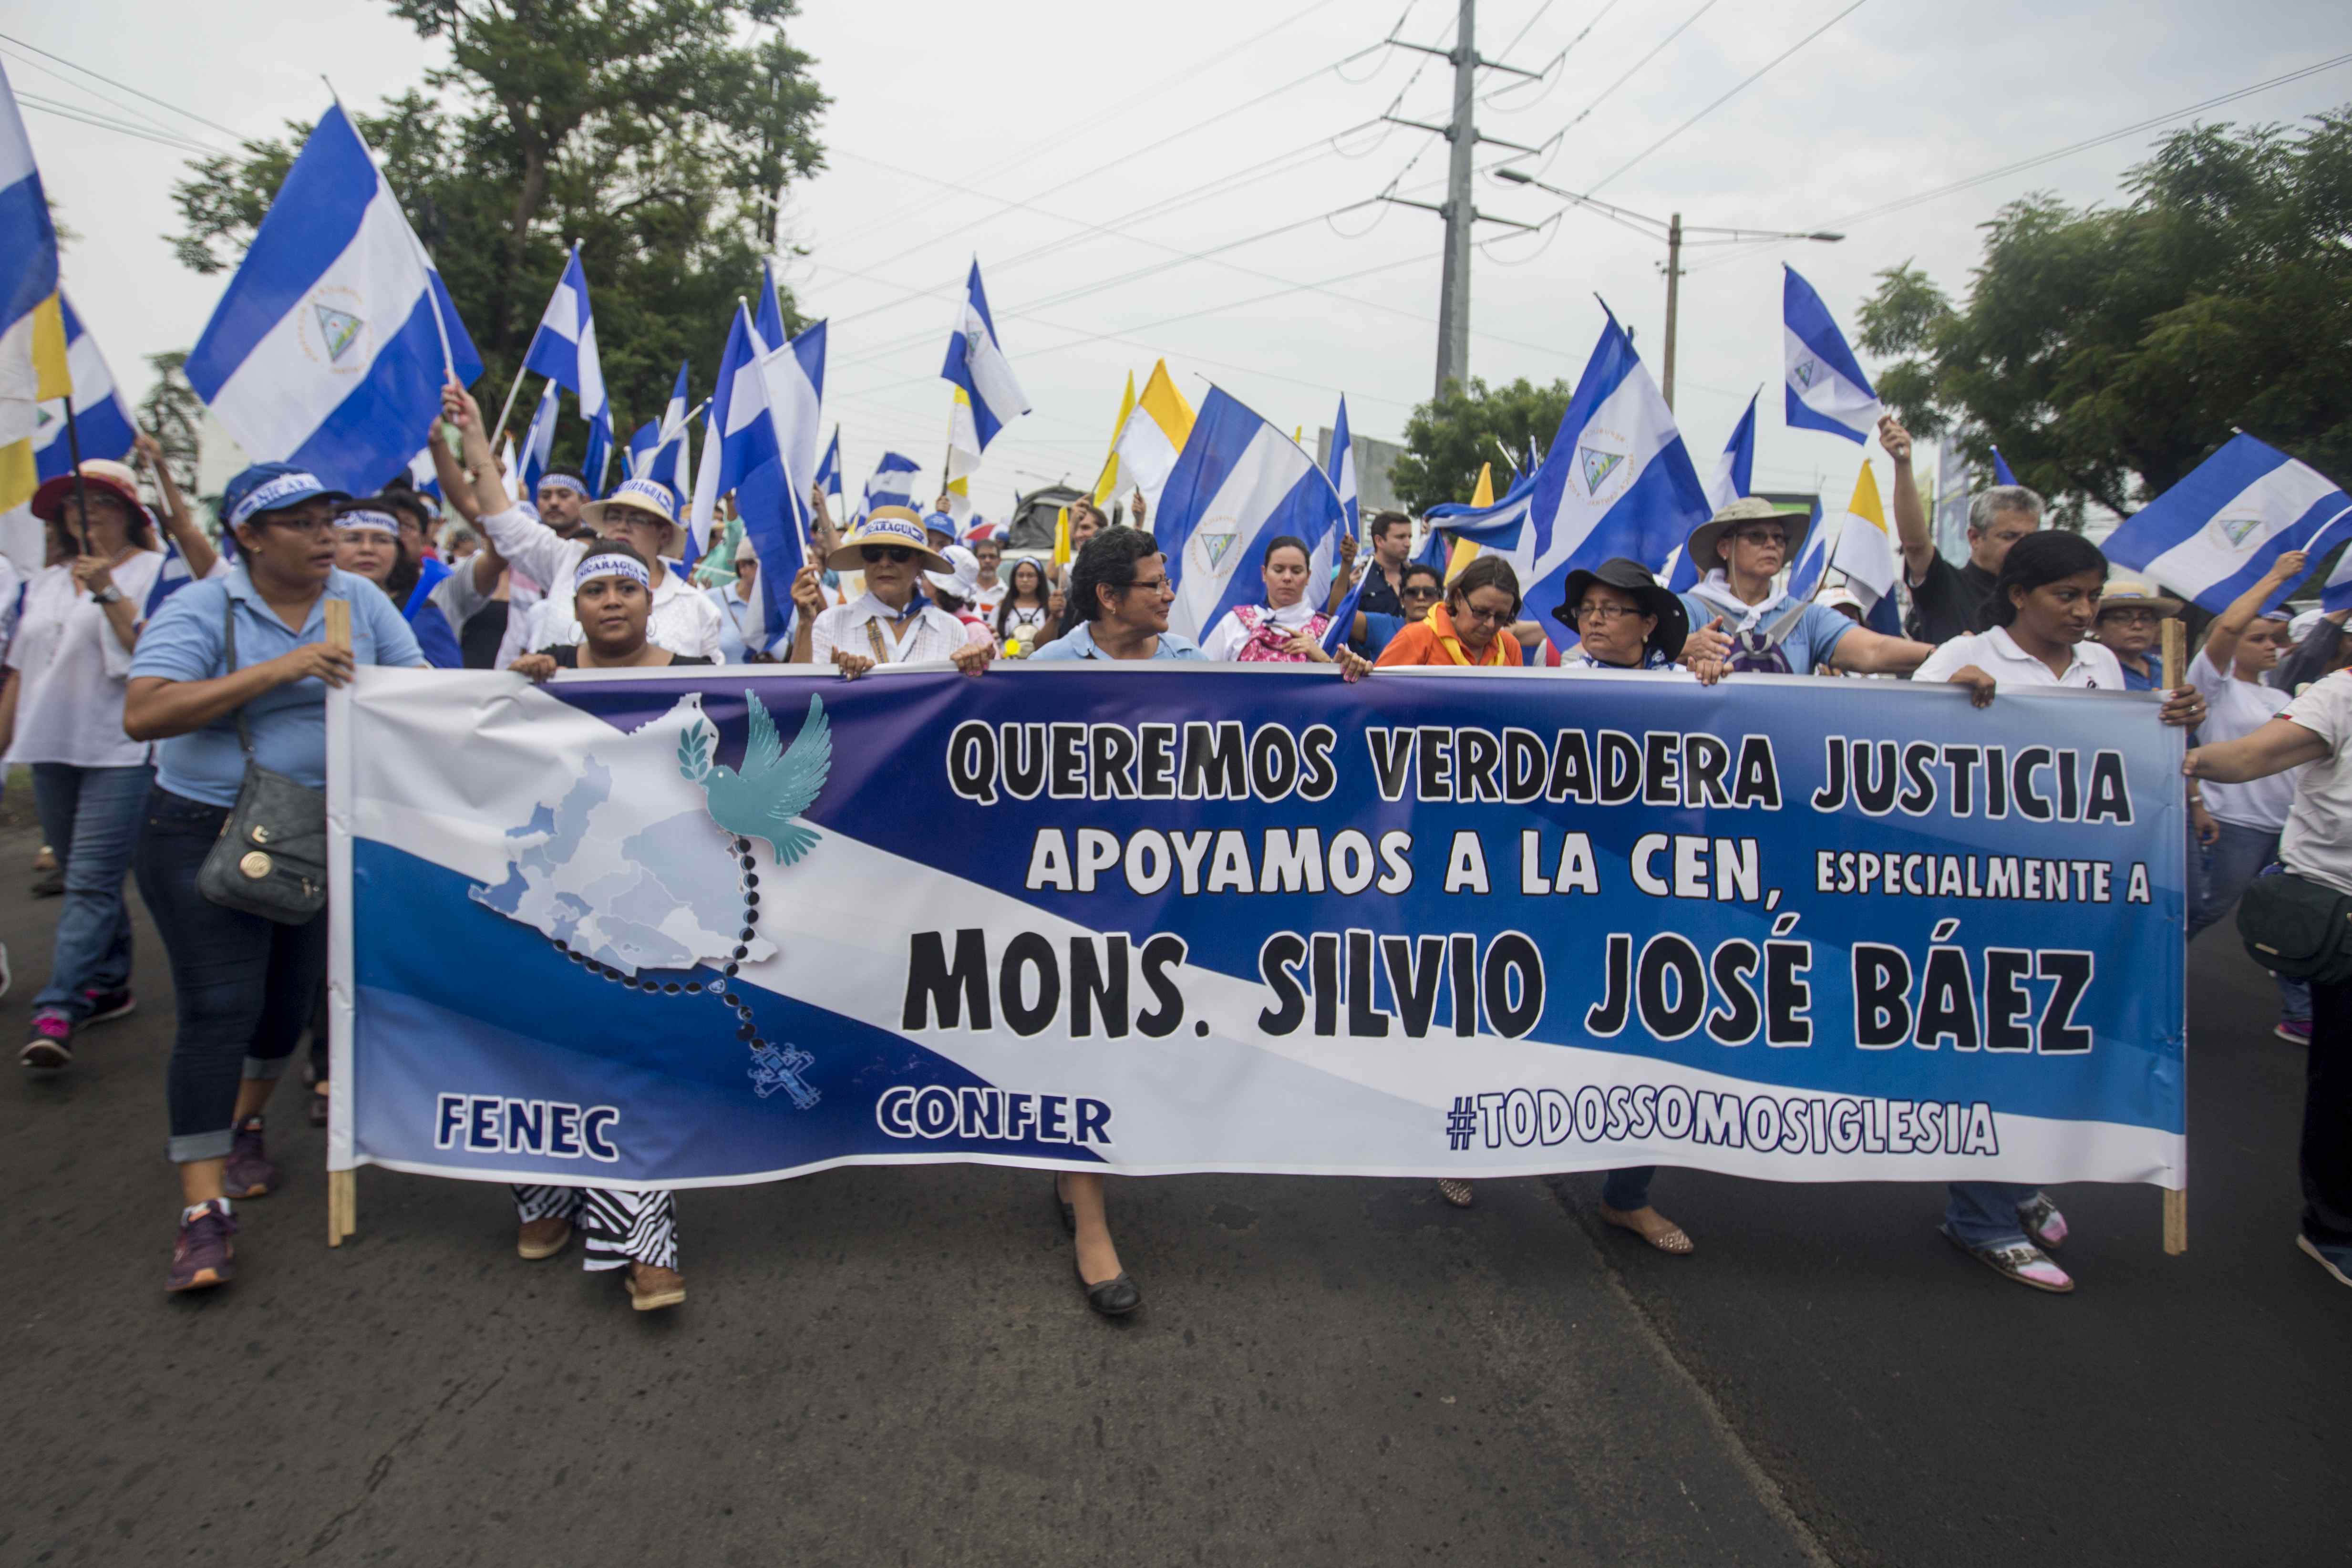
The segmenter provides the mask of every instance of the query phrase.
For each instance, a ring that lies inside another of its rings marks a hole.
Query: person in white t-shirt
[[[2269,573],[2217,617],[2188,673],[2192,685],[2208,698],[2210,712],[2199,732],[2204,743],[2226,742],[2253,733],[2288,706],[2292,694],[2269,685],[2264,678],[2281,658],[2289,618],[2284,609],[2265,607],[2303,576],[2308,558],[2300,550],[2283,552]],[[2295,769],[2247,783],[2202,785],[2203,803],[2217,825],[2218,835],[2204,852],[2203,879],[2189,916],[2187,934],[2190,942],[2230,912],[2251,880],[2275,858],[2296,785]],[[2278,979],[2283,1011],[2273,1033],[2293,1044],[2307,1044],[2311,1033],[2309,987],[2300,981],[2283,976]]]
[[[153,775],[151,748],[124,735],[122,719],[131,654],[149,607],[172,591],[157,585],[166,562],[153,513],[141,500],[135,471],[121,463],[91,459],[81,466],[79,489],[72,473],[50,479],[35,493],[30,509],[47,526],[50,564],[29,581],[6,664],[14,677],[0,707],[9,763],[29,765],[42,832],[63,863],[64,887],[49,978],[35,997],[22,1062],[30,1068],[53,1070],[67,1066],[79,1028],[133,1011],[131,927],[122,891]],[[172,515],[172,533],[193,576],[209,574],[217,562],[148,437],[139,438]]]
[[[2247,784],[2299,769],[2279,853],[2286,870],[2339,894],[2352,893],[2352,672],[2340,670],[2315,682],[2258,729],[2235,740],[2194,747],[2183,760],[2187,776],[2212,784]],[[2339,1283],[2352,1287],[2352,983],[2312,984],[2312,1023],[2298,1161],[2305,1205],[2296,1244]]]
[[[1000,575],[1003,554],[1002,542],[992,537],[973,540],[970,545],[979,567],[973,601],[976,610],[985,619],[993,621],[997,608],[1005,596],[1007,586]]]
[[[2114,653],[2091,638],[2108,564],[2096,547],[2077,534],[2048,530],[2026,535],[2008,550],[1985,612],[1990,623],[1987,631],[1953,637],[1937,647],[1915,671],[1915,681],[1945,680],[1969,688],[1975,706],[1989,706],[2002,688],[2053,687],[2125,694],[2123,674]],[[2033,1185],[1991,1182],[1951,1183],[1943,1232],[1954,1244],[2009,1279],[2038,1289],[2063,1293],[2074,1289],[2073,1279],[2047,1255],[2067,1237],[2066,1220],[2047,1195]],[[2206,700],[2191,688],[2168,693],[2158,715],[2167,725],[2192,726],[2205,715]]]

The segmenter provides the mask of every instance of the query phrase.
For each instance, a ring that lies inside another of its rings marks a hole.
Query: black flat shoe
[[[1098,1314],[1109,1318],[1122,1317],[1135,1311],[1143,1303],[1139,1289],[1124,1272],[1107,1281],[1090,1285],[1086,1279],[1082,1269],[1073,1264],[1089,1308]]]
[[[1055,1204],[1058,1211],[1061,1225],[1067,1235],[1074,1237],[1076,1231],[1074,1208],[1071,1204],[1062,1199],[1058,1175],[1054,1180],[1051,1191]]]

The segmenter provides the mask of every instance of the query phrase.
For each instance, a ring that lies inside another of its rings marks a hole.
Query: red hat
[[[116,495],[152,524],[155,521],[140,497],[135,472],[126,464],[102,459],[88,459],[79,468],[80,483]],[[56,521],[66,500],[75,492],[78,479],[71,470],[41,483],[29,502],[33,515],[44,521]]]

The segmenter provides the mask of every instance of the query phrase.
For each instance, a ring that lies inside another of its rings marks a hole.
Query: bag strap
[[[225,611],[224,632],[227,668],[226,673],[232,676],[237,673],[238,666],[235,628],[235,595],[224,591]],[[244,704],[240,704],[235,711],[236,728],[241,747],[249,763],[253,758],[254,750]]]

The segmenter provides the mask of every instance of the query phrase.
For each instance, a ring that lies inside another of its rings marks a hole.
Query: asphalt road
[[[152,931],[142,926],[142,1012],[88,1034],[69,1074],[0,1089],[1,1232],[16,1261],[0,1391],[0,1563],[2166,1563],[2342,1562],[2340,1412],[2352,1405],[2346,1293],[2292,1249],[2300,1053],[2270,1038],[2262,977],[2212,935],[2193,962],[2191,1253],[2166,1259],[2150,1188],[2065,1189],[2079,1292],[2052,1299],[2003,1283],[1937,1237],[1940,1189],[1887,1184],[1788,1187],[1667,1172],[1655,1195],[1698,1239],[1696,1258],[1669,1260],[1592,1223],[1596,1177],[1483,1184],[1475,1210],[1447,1209],[1426,1183],[1208,1177],[1117,1184],[1113,1217],[1148,1307],[1118,1326],[1084,1310],[1042,1174],[974,1167],[854,1171],[683,1199],[688,1304],[672,1314],[634,1315],[612,1279],[513,1256],[511,1211],[499,1189],[363,1171],[357,1238],[326,1248],[321,1136],[281,1116],[282,1193],[242,1206],[238,1282],[203,1300],[162,1295],[176,1200],[161,1145],[170,1003]],[[18,979],[0,1015],[16,1026],[45,966],[55,908],[21,893],[31,838],[0,831],[0,923]]]

